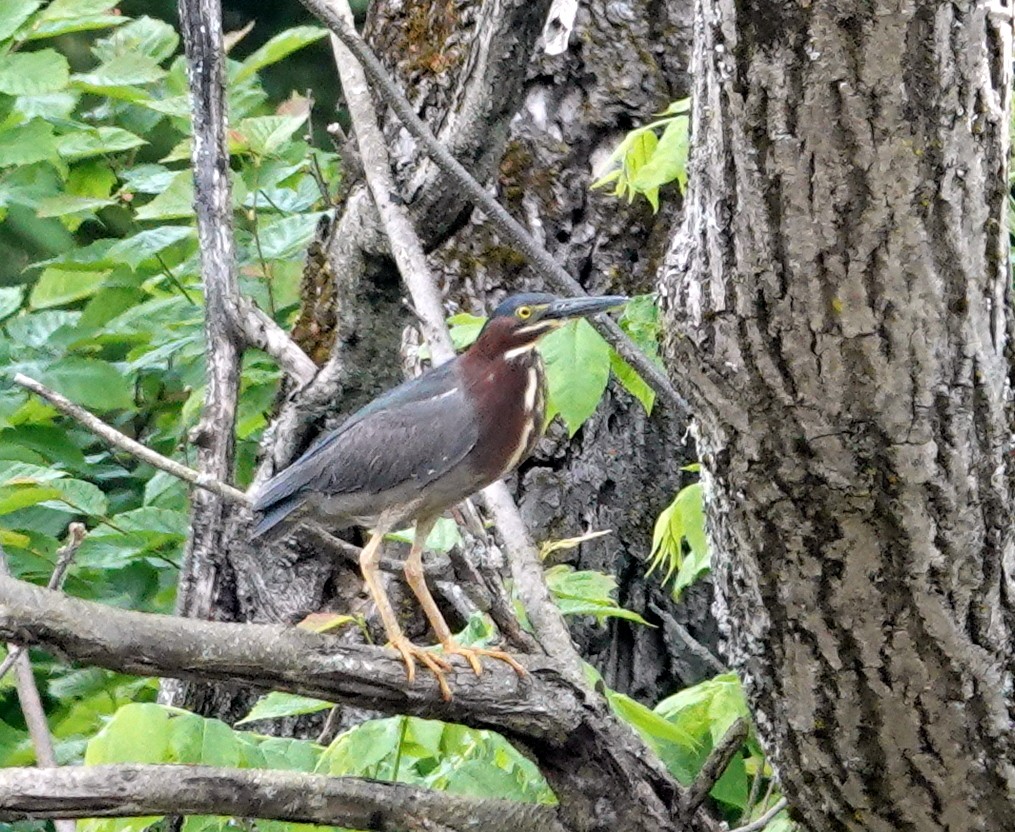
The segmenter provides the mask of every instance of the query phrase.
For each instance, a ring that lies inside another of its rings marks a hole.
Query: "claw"
[[[474,673],[478,676],[482,674],[482,665],[479,657],[484,656],[507,663],[518,675],[523,677],[527,675],[527,671],[509,654],[501,650],[473,647],[467,647],[453,640],[442,643],[442,648],[447,655],[461,655],[468,661]]]
[[[408,682],[411,686],[415,679],[416,659],[427,667],[437,680],[443,700],[448,701],[452,700],[452,693],[446,677],[446,673],[453,670],[452,664],[415,644],[405,637],[392,640],[391,646],[399,652],[406,666]]]

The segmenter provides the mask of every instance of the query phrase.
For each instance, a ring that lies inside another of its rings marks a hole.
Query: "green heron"
[[[359,559],[364,579],[377,606],[392,647],[401,654],[412,683],[417,659],[435,674],[445,699],[451,696],[444,673],[452,668],[447,661],[412,643],[401,630],[391,604],[377,577],[384,535],[414,520],[414,539],[404,567],[405,576],[447,655],[462,655],[478,675],[481,671],[480,655],[504,661],[521,674],[525,670],[505,651],[462,646],[455,639],[425,583],[421,561],[424,544],[439,515],[516,468],[532,451],[544,429],[546,392],[542,362],[535,348],[540,338],[574,318],[588,316],[623,305],[626,297],[612,296],[565,299],[538,292],[511,296],[498,306],[471,347],[453,360],[395,388],[363,407],[336,429],[321,436],[302,456],[262,485],[254,498],[253,509],[260,514],[252,537],[262,537],[309,513],[337,530],[355,524],[373,529]]]

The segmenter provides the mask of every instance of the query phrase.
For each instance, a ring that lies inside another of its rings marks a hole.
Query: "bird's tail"
[[[261,511],[260,516],[253,528],[251,534],[252,539],[264,538],[271,540],[279,536],[284,529],[277,527],[305,502],[304,494],[296,493],[261,509],[255,502],[255,511]]]

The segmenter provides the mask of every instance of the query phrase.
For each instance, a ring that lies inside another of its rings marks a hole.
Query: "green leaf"
[[[0,5],[0,40],[5,40],[16,32],[40,6],[40,0],[5,0]]]
[[[547,585],[556,604],[565,615],[592,615],[600,621],[610,617],[625,619],[649,625],[639,614],[621,607],[612,596],[618,586],[614,577],[600,572],[592,571],[577,571],[566,565],[558,565],[546,570],[544,574]]]
[[[23,301],[24,291],[22,287],[16,286],[14,287],[4,287],[0,288],[0,321],[8,317],[19,310]]]
[[[436,522],[434,527],[428,536],[425,545],[427,551],[446,553],[462,542],[461,533],[456,522],[452,518],[441,517]],[[414,531],[410,528],[386,534],[387,539],[399,541],[411,544],[414,538]]]
[[[306,121],[307,115],[298,116],[263,116],[244,119],[230,131],[231,152],[238,153],[248,151],[257,156],[267,156],[279,150]]]
[[[108,508],[106,497],[98,487],[88,481],[61,478],[50,483],[48,487],[57,491],[57,496],[43,504],[47,507],[75,514],[82,514],[92,516],[100,516],[105,514]]]
[[[36,214],[41,218],[52,217],[63,217],[71,215],[78,215],[89,218],[94,217],[97,210],[115,204],[115,200],[107,198],[86,197],[69,194],[59,194],[40,201]]]
[[[61,492],[53,487],[24,484],[26,485],[8,485],[0,486],[0,516],[31,506],[36,505],[61,497]]]
[[[90,296],[96,292],[110,272],[106,270],[98,271],[68,270],[51,266],[43,271],[31,294],[30,301],[33,308],[40,309],[62,306]]]
[[[134,217],[139,220],[158,220],[187,218],[193,216],[193,207],[194,191],[192,177],[190,171],[186,170],[176,172],[172,180],[165,190],[148,203],[137,210]]]
[[[0,168],[14,166],[27,165],[42,161],[58,161],[58,144],[54,138],[52,126],[43,120],[36,118],[25,123],[0,131]]]
[[[649,574],[661,566],[666,565],[666,573],[661,581],[666,584],[676,572],[677,576],[673,591],[675,598],[698,577],[710,569],[710,559],[706,536],[702,486],[697,482],[682,489],[674,500],[659,516],[654,529]],[[683,543],[686,539],[692,553],[686,559],[683,554]]]
[[[631,186],[643,192],[655,189],[676,180],[682,192],[686,190],[687,178],[687,164],[689,148],[688,120],[684,118],[675,118],[668,124],[651,157],[637,172],[632,179]]]
[[[236,84],[252,76],[262,68],[282,60],[290,54],[326,36],[328,30],[315,26],[298,26],[282,32],[272,38],[245,59],[230,82]]]
[[[613,711],[626,722],[636,729],[643,737],[651,742],[661,740],[693,749],[701,746],[694,734],[666,719],[650,709],[627,696],[613,691],[608,691],[607,697]]]
[[[127,21],[126,17],[116,14],[105,14],[116,4],[110,0],[53,0],[40,14],[31,26],[19,34],[20,38],[30,40],[53,37],[68,33],[98,29],[121,25]]]
[[[71,133],[58,137],[56,141],[60,155],[70,161],[128,150],[146,144],[145,140],[126,130],[116,127],[101,126],[94,128],[78,129]]]
[[[478,337],[488,318],[465,313],[459,313],[447,319],[453,344],[455,350],[461,350],[472,344]]]
[[[173,26],[163,21],[145,16],[133,20],[118,28],[111,34],[96,41],[91,50],[99,60],[108,63],[116,56],[126,54],[140,54],[159,64],[174,55],[179,44],[179,36]]]
[[[159,81],[166,73],[154,59],[134,51],[116,55],[90,72],[75,74],[71,79],[75,86],[88,92],[133,102],[145,100],[151,97],[150,93],[140,87]]]
[[[72,356],[62,359],[42,371],[40,380],[82,406],[102,412],[133,407],[133,389],[129,380],[110,363],[97,359]]]
[[[349,775],[370,776],[378,764],[397,751],[401,732],[401,719],[396,717],[374,720],[363,723],[342,734],[333,741],[321,756],[317,769],[318,773],[326,773],[334,776]]]
[[[585,319],[579,319],[546,336],[541,342],[540,349],[545,361],[548,391],[548,418],[560,413],[568,429],[569,435],[573,436],[581,426],[595,411],[608,383],[610,370],[610,347]]]
[[[611,348],[610,353],[610,369],[623,387],[641,403],[647,414],[651,415],[655,398],[655,392],[623,357]]]
[[[30,52],[8,54],[0,57],[0,93],[11,95],[35,95],[59,91],[67,86],[69,78],[69,66],[65,57],[51,48]]]
[[[23,315],[10,319],[6,325],[8,335],[12,341],[31,348],[42,348],[50,344],[61,331],[74,326],[80,317],[79,313],[61,310],[49,310],[27,315]]]
[[[139,232],[116,243],[110,250],[110,256],[128,265],[132,270],[137,270],[143,263],[181,240],[194,237],[194,229],[189,226],[176,226],[166,225]]]
[[[261,253],[265,260],[282,260],[300,256],[312,239],[321,218],[326,215],[326,212],[314,212],[306,214],[284,217],[267,222],[261,217],[259,236]]]
[[[89,741],[85,752],[84,761],[86,765],[126,763],[160,763],[168,761],[171,730],[169,710],[159,705],[150,703],[138,703],[122,706],[99,733]]]
[[[257,701],[249,713],[235,724],[240,725],[260,720],[315,713],[332,707],[332,703],[317,699],[278,692],[271,692]]]

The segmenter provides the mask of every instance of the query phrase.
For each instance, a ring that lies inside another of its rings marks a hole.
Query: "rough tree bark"
[[[722,621],[728,621],[728,653],[745,679],[764,741],[774,756],[786,793],[810,830],[923,831],[1015,828],[1015,749],[1012,742],[1015,615],[1011,378],[1012,326],[1006,215],[1011,26],[983,3],[879,0],[867,3],[698,0],[695,10],[693,156],[685,235],[674,240],[663,275],[672,366],[693,388]]]

